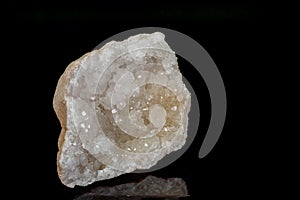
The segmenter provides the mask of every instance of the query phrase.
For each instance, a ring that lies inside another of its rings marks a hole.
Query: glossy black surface
[[[188,189],[189,199],[198,199],[205,196],[212,198],[221,195],[225,197],[239,197],[237,191],[247,196],[254,196],[263,189],[264,181],[269,178],[268,169],[263,163],[269,157],[258,156],[258,150],[261,146],[259,139],[261,132],[256,128],[260,121],[253,117],[256,113],[254,109],[260,94],[252,89],[261,78],[260,71],[264,69],[258,61],[262,56],[263,40],[265,36],[261,22],[264,16],[264,9],[256,2],[242,3],[223,3],[175,4],[170,7],[166,5],[157,6],[150,2],[138,3],[134,6],[127,6],[122,3],[106,3],[70,2],[67,6],[60,3],[45,3],[36,1],[26,4],[11,3],[13,10],[15,30],[23,37],[15,48],[23,47],[24,55],[19,58],[26,62],[26,68],[22,69],[20,64],[20,74],[27,73],[26,83],[30,87],[24,100],[27,104],[24,111],[32,113],[29,123],[24,123],[23,128],[35,129],[30,134],[30,143],[26,143],[28,161],[21,167],[24,177],[20,181],[20,185],[29,185],[27,181],[33,181],[32,189],[26,189],[27,194],[37,191],[53,199],[73,199],[97,186],[112,186],[125,183],[138,181],[149,175],[165,178],[179,177],[185,181]],[[179,31],[195,39],[205,48],[217,65],[223,78],[227,94],[228,107],[227,116],[223,132],[215,148],[203,159],[198,159],[198,153],[209,123],[210,109],[209,95],[204,81],[188,62],[179,57],[179,63],[183,74],[196,91],[200,106],[201,117],[198,133],[193,143],[183,156],[171,165],[158,171],[142,174],[126,174],[113,179],[95,183],[88,187],[77,187],[70,189],[60,183],[56,170],[57,139],[60,132],[60,126],[52,107],[52,100],[57,82],[67,65],[85,53],[90,51],[102,41],[116,33],[132,28],[151,26],[170,28]],[[28,140],[28,135],[21,135],[20,142]],[[13,166],[20,170],[19,165]]]

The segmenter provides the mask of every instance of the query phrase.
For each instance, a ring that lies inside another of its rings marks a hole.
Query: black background
[[[198,159],[198,153],[209,123],[210,106],[208,92],[204,82],[199,74],[195,73],[189,64],[179,57],[179,64],[183,74],[189,81],[197,93],[200,102],[201,120],[197,136],[190,148],[182,157],[168,167],[150,174],[160,177],[179,177],[185,179],[191,199],[198,199],[203,196],[215,197],[221,195],[225,197],[232,197],[255,196],[259,193],[266,191],[265,184],[272,179],[268,163],[271,156],[267,147],[262,151],[261,136],[266,132],[257,129],[262,123],[260,113],[254,107],[258,104],[264,104],[264,99],[259,98],[261,90],[254,89],[262,78],[260,73],[267,69],[261,61],[265,54],[264,49],[267,36],[266,9],[263,5],[254,1],[240,3],[232,2],[173,3],[169,4],[151,1],[127,3],[107,2],[83,2],[55,3],[34,1],[19,3],[12,1],[9,5],[14,24],[11,30],[17,35],[16,39],[17,43],[13,48],[23,49],[21,55],[14,61],[24,63],[18,65],[18,75],[27,75],[23,83],[27,86],[26,95],[22,95],[23,99],[18,105],[27,105],[22,107],[22,113],[30,113],[30,117],[24,114],[23,119],[22,130],[32,130],[21,135],[20,142],[26,156],[26,163],[12,166],[15,174],[24,176],[15,188],[28,186],[23,195],[29,195],[38,196],[36,192],[53,199],[71,199],[97,185],[111,185],[139,180],[149,174],[126,174],[111,180],[103,181],[94,184],[89,187],[78,187],[71,189],[61,184],[56,171],[57,138],[60,132],[60,126],[52,107],[52,101],[57,81],[69,63],[90,51],[101,42],[111,36],[125,30],[141,27],[164,27],[179,31],[191,37],[199,42],[211,56],[218,68],[223,78],[227,94],[228,107],[226,122],[221,136],[215,148],[203,159]],[[268,85],[261,85],[263,90]],[[24,88],[19,87],[21,94]]]

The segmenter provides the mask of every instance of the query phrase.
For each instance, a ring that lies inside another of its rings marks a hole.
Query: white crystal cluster
[[[62,131],[59,143],[58,162],[58,171],[61,181],[70,188],[79,185],[84,186],[96,181],[115,177],[121,174],[132,172],[138,169],[147,169],[153,166],[166,155],[181,148],[184,144],[187,136],[188,115],[190,108],[190,94],[183,83],[181,74],[178,68],[177,59],[174,53],[165,41],[162,33],[157,32],[152,34],[142,34],[134,36],[120,42],[113,41],[108,43],[100,49],[91,52],[70,64],[59,81],[54,98],[54,108],[62,125]]]

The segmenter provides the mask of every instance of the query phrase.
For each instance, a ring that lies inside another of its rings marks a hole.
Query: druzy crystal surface
[[[152,34],[141,34],[133,36],[123,41],[111,41],[98,50],[91,51],[69,65],[59,80],[53,102],[55,111],[61,123],[62,129],[59,139],[59,150],[57,158],[58,174],[63,184],[70,187],[77,185],[84,186],[97,181],[111,178],[140,169],[147,169],[153,166],[166,155],[181,148],[184,144],[187,136],[188,116],[190,108],[190,94],[182,80],[182,76],[179,70],[176,55],[165,41],[162,33],[156,32]]]

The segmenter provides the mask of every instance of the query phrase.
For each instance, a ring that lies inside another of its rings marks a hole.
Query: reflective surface
[[[21,37],[15,39],[14,51],[6,50],[13,56],[11,68],[14,73],[4,75],[12,77],[9,83],[18,83],[19,87],[10,87],[6,97],[10,101],[16,100],[15,106],[10,108],[17,108],[19,112],[10,112],[14,117],[5,116],[8,120],[13,122],[13,127],[5,123],[3,127],[11,129],[9,133],[2,132],[4,136],[12,136],[12,140],[2,140],[11,145],[3,151],[3,166],[10,169],[2,171],[9,176],[9,181],[4,181],[5,185],[15,191],[10,195],[20,195],[22,199],[40,194],[38,199],[71,200],[91,192],[93,188],[101,186],[111,187],[127,183],[137,183],[143,179],[135,176],[148,176],[144,173],[123,175],[116,179],[100,181],[87,188],[83,187],[68,188],[61,183],[58,177],[56,168],[57,142],[58,135],[61,128],[52,107],[52,100],[58,78],[70,62],[110,36],[131,28],[150,26],[159,26],[179,31],[195,39],[207,50],[218,66],[227,87],[228,101],[228,113],[222,135],[213,150],[204,159],[199,159],[198,153],[210,123],[210,99],[207,87],[201,76],[192,66],[179,60],[182,73],[194,90],[200,105],[201,116],[197,136],[186,152],[176,161],[164,168],[151,172],[151,175],[164,178],[181,177],[185,182],[188,189],[189,199],[217,199],[221,194],[224,199],[243,199],[244,196],[257,198],[268,187],[272,188],[268,195],[280,191],[273,187],[288,183],[279,181],[277,174],[287,171],[274,169],[281,163],[288,166],[281,155],[267,146],[273,142],[273,136],[264,141],[264,137],[275,134],[269,130],[262,130],[257,126],[264,125],[268,117],[266,107],[269,103],[265,97],[274,87],[266,80],[270,77],[281,78],[269,73],[277,67],[265,62],[260,62],[260,58],[265,58],[269,44],[266,39],[274,34],[264,34],[264,27],[268,27],[269,22],[277,20],[270,20],[261,27],[256,24],[263,19],[255,14],[259,6],[252,2],[226,3],[214,3],[210,2],[200,5],[177,4],[173,2],[172,9],[168,6],[162,7],[150,4],[138,3],[143,9],[136,9],[131,6],[128,10],[124,5],[116,8],[117,4],[111,1],[112,6],[103,6],[103,1],[99,1],[95,4],[77,3],[73,2],[64,7],[59,4],[53,4],[35,0],[30,4],[24,1],[23,4],[30,5],[30,10],[23,6],[16,10],[16,30],[11,33],[19,33]],[[120,197],[98,197],[98,199],[111,199]],[[11,98],[10,94],[17,94],[19,98]],[[24,80],[16,79],[15,75],[20,75]],[[266,75],[262,71],[270,69]],[[275,39],[270,44],[277,44]],[[20,162],[25,157],[27,162]],[[271,161],[276,157],[276,163]],[[20,61],[19,66],[14,63]]]
[[[106,186],[99,186],[94,188],[87,192],[75,197],[74,200],[86,200],[107,199],[143,199],[147,198],[156,199],[177,199],[181,197],[188,197],[187,187],[183,179],[179,178],[171,178],[165,179],[156,177],[151,175],[138,182],[131,182],[113,186],[108,187]]]

